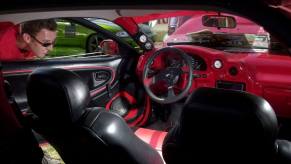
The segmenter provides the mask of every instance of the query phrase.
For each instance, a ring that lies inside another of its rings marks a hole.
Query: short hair
[[[43,29],[46,29],[52,31],[56,31],[57,29],[57,24],[55,20],[53,19],[41,19],[37,20],[27,21],[23,23],[22,23],[21,27],[22,27],[21,33],[27,33],[33,35],[35,35]]]

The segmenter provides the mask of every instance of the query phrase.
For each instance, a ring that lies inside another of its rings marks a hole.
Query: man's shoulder
[[[16,26],[13,24],[8,24],[10,23],[4,24],[1,23],[7,23],[5,22],[1,22],[0,25],[0,39],[4,39],[2,38],[7,36],[11,37],[11,35],[15,35],[18,31],[16,30],[18,29],[17,26]]]
[[[14,23],[10,22],[0,22],[0,31],[5,30],[14,26],[15,26]]]
[[[17,27],[18,26],[12,25],[7,25],[6,28],[1,30],[0,33],[0,61],[13,60],[22,59],[24,58],[23,55],[17,47],[16,44],[16,36],[18,32]]]

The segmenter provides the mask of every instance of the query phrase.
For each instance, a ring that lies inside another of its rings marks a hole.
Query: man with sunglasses
[[[52,50],[55,42],[56,36],[57,25],[54,19],[42,19],[38,20],[28,21],[16,26],[11,26],[3,30],[0,29],[0,61],[22,60],[36,58],[34,57],[42,58],[50,51]]]

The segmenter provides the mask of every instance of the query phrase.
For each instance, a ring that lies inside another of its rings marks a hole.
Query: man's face
[[[56,31],[51,31],[47,29],[43,29],[34,36],[31,35],[31,38],[29,43],[28,44],[29,46],[36,56],[41,58],[45,56],[50,51],[53,49],[54,44],[56,37]]]

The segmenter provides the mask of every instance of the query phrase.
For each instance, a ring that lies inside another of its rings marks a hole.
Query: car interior
[[[53,18],[58,21],[58,32],[54,50],[44,58],[5,60],[1,61],[0,82],[0,140],[0,159],[5,163],[127,163],[150,164],[200,163],[220,162],[227,163],[279,163],[286,164],[291,162],[291,92],[290,88],[291,80],[291,39],[290,35],[291,21],[290,3],[260,0],[256,1],[236,2],[232,0],[214,4],[209,1],[187,2],[180,6],[172,2],[165,6],[157,3],[155,9],[143,1],[139,2],[145,7],[137,6],[127,1],[118,7],[109,1],[102,4],[71,3],[65,7],[80,5],[72,10],[57,4],[28,6],[24,5],[22,10],[11,5],[0,13],[0,36],[6,29],[30,20]],[[175,18],[176,24],[170,24],[171,18]]]

